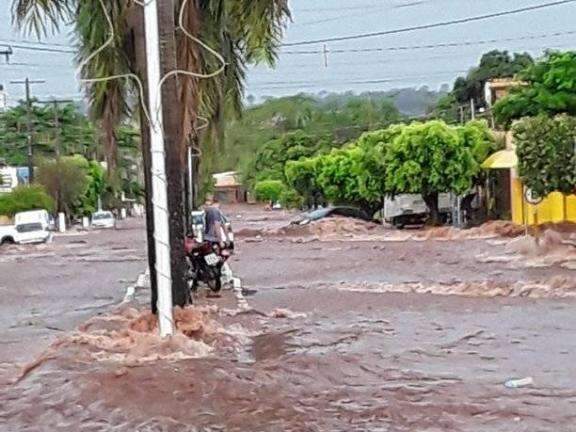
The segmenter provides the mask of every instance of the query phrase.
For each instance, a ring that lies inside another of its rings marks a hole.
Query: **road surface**
[[[146,269],[146,249],[144,223],[141,218],[119,223],[119,229],[57,234],[53,242],[45,245],[29,245],[0,247],[0,293],[2,297],[0,304],[0,333],[2,337],[2,349],[0,353],[0,376],[12,368],[15,363],[25,363],[33,359],[57,337],[73,329],[90,317],[105,310],[121,301],[129,284]]]
[[[140,311],[125,307],[102,315],[49,351],[40,362],[32,363],[28,374],[0,395],[0,430],[19,431],[55,430],[64,431],[404,431],[408,432],[469,431],[572,431],[576,420],[576,300],[554,296],[574,294],[574,273],[563,262],[537,267],[512,259],[504,251],[510,239],[485,239],[446,241],[355,241],[351,237],[321,241],[283,236],[257,237],[258,230],[282,227],[290,215],[248,212],[244,209],[230,215],[238,229],[253,228],[254,235],[240,239],[232,267],[245,283],[245,297],[252,310],[239,310],[233,292],[227,292],[219,299],[200,298],[191,316],[176,319],[188,326],[188,337],[161,342],[147,326],[151,322],[145,311],[148,293],[139,291]],[[123,276],[109,276],[108,298],[99,304],[121,298]],[[95,274],[98,281],[115,264],[136,275],[143,263],[133,262],[103,265]],[[512,390],[503,385],[508,379],[532,377],[533,385]],[[64,315],[49,322],[53,325],[76,322],[97,311],[92,310],[82,317]],[[447,287],[465,295],[434,295]],[[530,288],[505,291],[507,286]],[[388,292],[392,290],[415,290],[419,292]],[[130,258],[133,250],[118,255]],[[123,235],[143,238],[136,232]],[[108,254],[114,247],[105,241]],[[65,291],[72,289],[72,275]],[[22,296],[20,307],[30,300]]]

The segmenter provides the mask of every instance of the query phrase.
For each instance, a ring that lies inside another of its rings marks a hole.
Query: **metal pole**
[[[28,155],[27,153],[28,160],[29,180],[29,184],[32,184],[34,180],[33,153],[32,138],[32,121],[31,110],[30,87],[30,83],[27,77],[25,80],[26,103],[27,117],[27,147]]]
[[[188,148],[188,194],[189,206],[188,213],[190,212],[195,209],[194,196],[193,172],[193,154],[192,147],[191,144]],[[186,215],[189,219],[192,216],[189,214]]]
[[[60,133],[59,124],[58,107],[58,103],[55,99],[55,101],[53,101],[54,117],[55,135],[55,150],[57,159],[59,159],[61,154],[60,143]]]
[[[162,112],[162,103],[159,85],[161,77],[158,12],[157,0],[149,0],[145,3],[146,51],[146,56],[148,79],[148,104],[152,119],[150,130],[152,169],[152,187],[156,260],[158,295],[158,317],[160,334],[162,337],[172,335],[174,331],[172,304],[172,283],[170,255],[169,219],[168,208],[164,140]]]

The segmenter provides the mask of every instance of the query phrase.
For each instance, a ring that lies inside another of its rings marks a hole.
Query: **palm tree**
[[[187,31],[222,53],[227,65],[223,73],[211,79],[198,79],[183,75],[179,81],[182,128],[181,144],[184,149],[190,138],[194,136],[195,112],[210,120],[211,130],[206,136],[215,140],[222,140],[224,112],[238,115],[241,111],[245,74],[247,65],[262,62],[273,65],[286,22],[289,17],[288,0],[175,0],[179,9],[184,6],[183,23]],[[41,37],[50,31],[56,31],[63,22],[73,22],[79,51],[77,58],[78,64],[82,63],[108,39],[110,31],[106,16],[102,8],[103,3],[113,23],[115,37],[111,44],[90,59],[81,70],[82,77],[87,78],[117,75],[129,73],[129,60],[130,56],[126,23],[132,0],[19,0],[13,0],[13,13],[16,23],[25,31]],[[105,132],[104,145],[109,165],[116,166],[116,128],[125,115],[130,112],[129,96],[135,94],[134,83],[128,80],[111,80],[89,84],[87,88],[92,117],[99,122]],[[178,68],[205,73],[219,69],[219,60],[204,51],[200,45],[189,38],[182,31],[177,34]]]
[[[180,31],[176,35],[178,69],[207,74],[220,68],[220,60],[188,35],[201,40],[221,53],[226,64],[223,72],[209,79],[200,79],[182,74],[178,80],[180,129],[177,150],[182,160],[189,144],[198,151],[202,139],[205,154],[213,152],[222,146],[225,114],[240,115],[246,69],[249,64],[264,62],[273,65],[285,26],[290,16],[287,0],[174,0],[182,18]],[[83,78],[104,77],[132,73],[130,60],[135,57],[128,23],[130,15],[138,6],[131,0],[13,0],[13,14],[20,27],[40,37],[50,30],[56,30],[61,22],[73,22],[79,50],[77,61],[83,65],[81,74]],[[100,122],[103,131],[107,160],[111,167],[116,166],[117,143],[116,130],[123,118],[137,107],[138,93],[132,80],[109,80],[88,84],[87,89],[93,119]],[[198,132],[196,113],[209,120],[209,128],[200,136]],[[114,37],[105,49],[100,49],[108,39],[111,30],[106,16],[111,17]],[[149,247],[151,268],[153,272],[153,244]]]

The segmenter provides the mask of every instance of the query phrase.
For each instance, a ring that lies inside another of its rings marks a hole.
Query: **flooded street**
[[[76,323],[77,331],[63,334],[44,353],[7,360],[27,365],[16,382],[3,386],[0,395],[0,431],[413,431],[571,431],[576,420],[576,285],[571,248],[554,253],[519,256],[516,238],[486,233],[469,239],[407,238],[416,232],[399,232],[379,227],[356,235],[278,234],[291,215],[234,209],[228,211],[239,235],[237,251],[231,266],[244,283],[244,297],[250,309],[239,308],[236,293],[226,290],[220,299],[201,297],[193,310],[176,314],[180,335],[172,341],[160,341],[145,309],[150,293],[139,289],[135,302],[118,307],[106,306],[98,317],[93,310]],[[519,388],[505,387],[506,380],[532,377],[533,384]],[[16,306],[3,303],[3,320],[12,320],[6,312]],[[5,290],[17,289],[9,280],[1,279]],[[20,330],[11,337],[26,338],[30,335]],[[134,261],[131,265],[143,267],[143,262]],[[108,285],[99,293],[111,293]],[[127,266],[119,260],[111,265]]]

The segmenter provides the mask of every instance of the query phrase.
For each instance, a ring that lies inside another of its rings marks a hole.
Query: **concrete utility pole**
[[[473,98],[471,99],[470,100],[471,116],[471,120],[475,120],[475,103]]]
[[[25,80],[19,81],[11,81],[11,84],[24,84],[25,86],[26,97],[27,115],[27,136],[28,158],[29,184],[32,184],[34,180],[33,153],[33,136],[32,113],[32,105],[30,93],[30,84],[40,84],[46,82],[43,80],[30,80],[29,78],[25,78]]]
[[[158,299],[155,240],[154,231],[154,209],[152,193],[152,163],[150,127],[141,103],[139,110],[142,157],[144,172],[146,229],[149,273],[151,293],[150,304],[152,313],[157,314]],[[131,46],[131,69],[141,78],[145,95],[148,95],[148,85],[146,57],[146,44],[144,10],[140,5],[135,3],[128,9],[127,22],[130,29],[128,42]]]
[[[184,305],[187,299],[186,286],[184,278],[184,264],[183,173],[181,169],[183,162],[177,146],[180,128],[177,81],[176,76],[167,79],[160,90],[159,86],[163,76],[177,69],[174,6],[172,0],[150,0],[145,3],[146,55],[148,82],[148,105],[152,120],[150,127],[151,160],[152,170],[152,188],[154,212],[159,325],[161,337],[173,334],[174,328],[172,309],[173,304]]]

